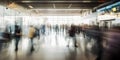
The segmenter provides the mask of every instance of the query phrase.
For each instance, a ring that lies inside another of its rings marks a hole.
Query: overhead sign
[[[98,20],[106,20],[115,19],[117,17],[113,15],[109,15],[107,14],[105,15],[100,15],[98,16]]]
[[[113,4],[112,4],[102,8],[98,9],[97,12],[107,11],[111,10],[110,11],[116,12],[120,12],[120,2],[118,2]]]

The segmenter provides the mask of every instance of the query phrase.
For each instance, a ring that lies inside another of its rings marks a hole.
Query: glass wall
[[[27,34],[28,31],[27,31],[30,25],[31,25],[35,26],[40,27],[40,25],[44,25],[42,24],[47,25],[52,25],[50,26],[57,25],[71,25],[72,24],[79,25],[83,22],[82,21],[80,16],[38,16],[28,15],[26,14],[25,16],[25,13],[22,13],[18,11],[10,9],[11,8],[7,8],[3,6],[0,6],[0,12],[1,10],[0,15],[0,29],[1,31],[5,31],[7,27],[8,28],[12,29],[12,33],[14,33],[14,26],[15,24],[20,25],[23,30],[23,33]]]

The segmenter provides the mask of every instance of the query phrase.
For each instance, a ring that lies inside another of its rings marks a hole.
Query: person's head
[[[73,24],[71,24],[71,27],[75,25]]]
[[[33,25],[30,25],[30,27],[33,27]]]
[[[19,26],[17,25],[15,25],[15,29],[19,29]]]

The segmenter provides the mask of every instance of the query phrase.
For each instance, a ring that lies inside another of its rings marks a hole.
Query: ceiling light
[[[29,9],[32,10],[91,10],[89,9]]]
[[[30,5],[27,7],[32,8],[34,7]]]
[[[72,4],[71,4],[67,7],[70,8],[71,8]]]
[[[112,7],[112,11],[115,12],[118,10],[114,7],[113,9]]]

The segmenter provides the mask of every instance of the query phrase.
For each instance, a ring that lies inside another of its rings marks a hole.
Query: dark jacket
[[[16,25],[15,26],[15,31],[14,36],[18,38],[22,37],[21,36],[21,30],[20,26]]]

